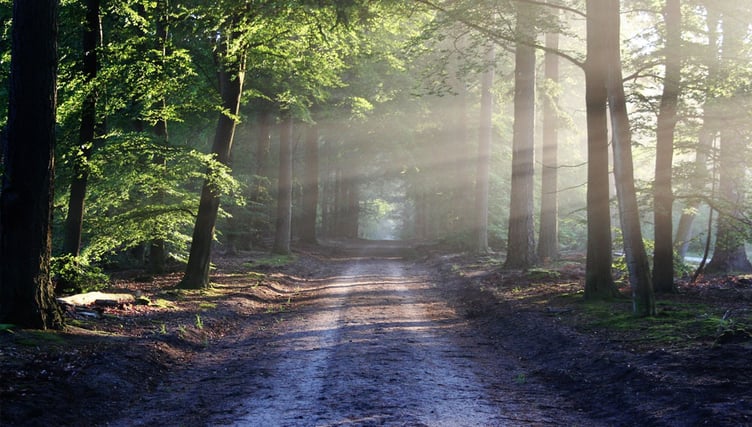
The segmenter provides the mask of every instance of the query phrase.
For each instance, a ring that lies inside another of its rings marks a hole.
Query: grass
[[[254,259],[244,263],[243,266],[250,269],[262,267],[272,268],[281,267],[288,265],[296,261],[297,259],[296,255],[277,255],[272,254],[265,256]],[[260,276],[259,280],[262,278]]]
[[[156,307],[169,309],[173,309],[176,308],[175,304],[172,302],[168,300],[160,298],[159,298],[155,300],[149,305]]]
[[[66,340],[58,333],[54,331],[29,330],[17,335],[16,341],[18,345],[29,347],[35,347],[53,344],[54,345],[62,345],[66,344]]]
[[[217,305],[216,303],[210,302],[200,302],[199,305],[199,309],[202,310],[207,310],[216,309]]]
[[[619,302],[582,302],[582,312],[585,316],[589,327],[608,330],[628,336],[630,341],[641,341],[658,343],[668,345],[676,345],[696,341],[714,341],[726,333],[747,332],[752,328],[743,321],[738,321],[728,318],[726,314],[714,312],[711,307],[701,304],[693,304],[670,301],[657,301],[658,314],[654,317],[637,318],[631,313],[631,304],[627,299]]]
[[[204,324],[199,314],[196,314],[195,317],[195,325],[197,329],[201,330],[204,328]]]

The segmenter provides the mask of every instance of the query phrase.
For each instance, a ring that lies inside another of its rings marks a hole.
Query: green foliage
[[[221,194],[240,194],[240,185],[231,175],[228,168],[208,156],[194,150],[173,146],[164,146],[144,133],[111,133],[107,138],[107,143],[97,153],[90,163],[91,172],[87,204],[87,215],[84,225],[84,241],[82,247],[82,257],[90,261],[96,261],[153,239],[161,239],[165,241],[172,256],[176,259],[184,258],[198,204],[198,199],[202,182],[206,179],[213,190]],[[67,193],[58,194],[56,206],[66,206]]]
[[[51,275],[56,282],[61,290],[66,293],[77,293],[95,291],[103,288],[109,283],[109,278],[99,267],[89,264],[86,258],[69,255],[58,256],[51,259]]]

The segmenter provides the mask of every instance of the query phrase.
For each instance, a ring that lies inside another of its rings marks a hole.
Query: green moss
[[[631,339],[657,342],[668,344],[676,344],[689,341],[700,340],[713,341],[729,327],[744,331],[749,330],[746,324],[742,322],[724,319],[724,313],[714,313],[710,307],[700,304],[690,304],[666,301],[657,302],[658,315],[653,317],[635,317],[631,311],[631,304],[627,302],[616,303],[610,302],[591,302],[583,303],[583,313],[590,319],[589,326],[595,328],[628,333],[634,335]]]

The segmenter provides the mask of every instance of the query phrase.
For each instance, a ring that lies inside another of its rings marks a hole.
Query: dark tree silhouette
[[[62,327],[61,312],[55,300],[53,287],[50,278],[51,232],[50,228],[52,207],[56,113],[57,17],[57,0],[44,0],[32,1],[18,0],[13,2],[13,19],[8,122],[4,144],[4,167],[0,200],[0,312],[0,322],[15,324],[22,327],[44,329]]]

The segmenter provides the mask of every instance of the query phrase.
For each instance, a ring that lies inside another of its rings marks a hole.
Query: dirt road
[[[483,336],[474,332],[463,318],[451,309],[424,267],[398,258],[378,257],[339,260],[340,273],[308,280],[290,299],[298,302],[296,308],[275,314],[273,322],[254,326],[210,349],[188,369],[179,373],[118,420],[108,425],[338,426],[351,425],[471,426],[562,425],[593,425],[574,409],[527,376],[512,356],[498,353]]]

